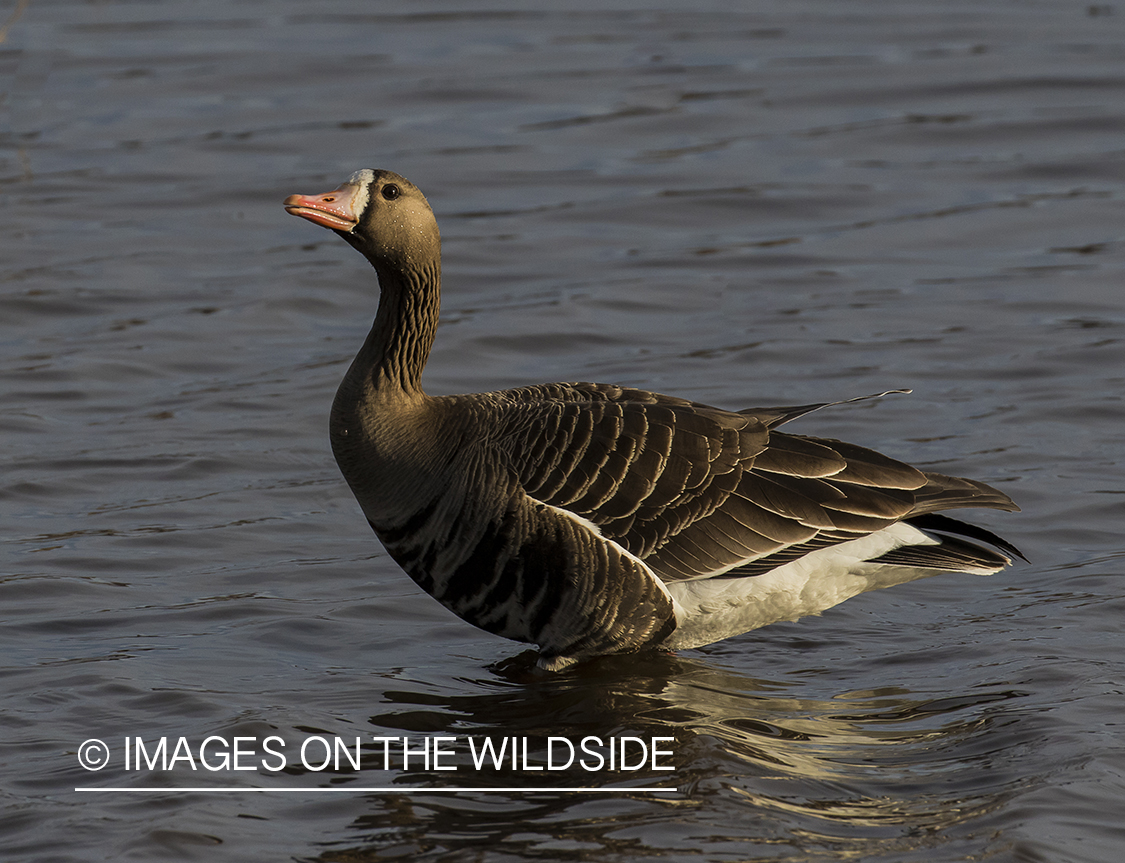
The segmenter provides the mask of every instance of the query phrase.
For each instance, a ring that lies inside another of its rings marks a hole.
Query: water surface
[[[19,860],[919,860],[1117,861],[1122,831],[1122,494],[1125,45],[1118,6],[1044,2],[589,3],[313,0],[271,2],[37,0],[0,28],[0,309],[5,532],[0,576],[3,754],[1,846]],[[325,421],[334,390],[371,321],[377,297],[370,268],[337,237],[282,212],[285,195],[326,191],[361,166],[399,170],[424,189],[439,216],[445,247],[444,317],[425,383],[432,394],[574,379],[626,383],[728,407],[825,401],[909,386],[914,393],[810,415],[793,431],[855,440],[929,469],[981,478],[1008,492],[1025,512],[973,514],[1022,548],[1031,560],[995,577],[941,576],[853,600],[822,615],[673,656],[604,660],[558,676],[535,675],[521,646],[474,631],[420,593],[375,542],[330,458]],[[565,787],[674,786],[678,794],[440,791],[451,786],[543,786],[541,775],[510,768],[476,771],[462,750],[454,771],[384,770],[371,743],[360,771],[124,771],[124,736],[145,738],[472,737],[672,737],[671,771],[559,771],[548,778]],[[402,792],[189,793],[180,787],[350,787],[401,786]],[[87,737],[112,744],[110,767],[88,774],[75,757]],[[75,793],[82,786],[168,787],[162,794]]]

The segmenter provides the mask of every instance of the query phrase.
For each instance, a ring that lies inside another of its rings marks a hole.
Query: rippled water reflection
[[[386,860],[691,859],[1116,861],[1120,857],[1122,620],[1122,280],[1123,78],[1120,9],[1107,4],[858,2],[545,4],[422,1],[405,6],[344,0],[89,2],[12,3],[0,28],[0,307],[5,536],[0,584],[4,746],[0,845],[16,859]],[[558,676],[538,675],[518,646],[470,629],[418,592],[375,543],[330,458],[325,425],[331,397],[375,310],[370,270],[339,239],[283,214],[286,194],[324,190],[363,166],[396,169],[422,186],[440,218],[446,255],[443,318],[426,383],[434,394],[576,378],[638,385],[728,407],[813,402],[911,386],[915,393],[815,414],[795,431],[850,439],[938,471],[976,476],[1012,494],[1023,514],[981,513],[975,520],[1013,540],[1033,561],[990,579],[942,576],[855,599],[826,614],[677,655],[600,661]],[[121,769],[124,736],[300,740],[314,735],[491,738],[604,737],[674,737],[673,771],[555,772],[566,786],[675,785],[678,794],[439,791],[440,787],[542,785],[535,771],[471,771],[383,770],[369,742],[361,771],[138,772]],[[402,792],[176,793],[185,787],[402,787]],[[75,756],[90,736],[111,743],[110,767],[87,774]],[[74,793],[85,785],[170,788],[154,794]]]

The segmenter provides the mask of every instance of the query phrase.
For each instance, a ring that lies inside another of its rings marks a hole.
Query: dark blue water
[[[1117,861],[1125,844],[1122,711],[1125,326],[1125,7],[1059,2],[746,2],[592,3],[312,0],[293,2],[37,0],[0,9],[0,260],[3,557],[0,561],[0,848],[15,860],[485,860]],[[975,516],[1022,548],[1032,561],[990,578],[946,575],[857,598],[822,615],[673,656],[604,660],[555,677],[534,674],[521,647],[467,627],[417,590],[376,543],[331,460],[325,426],[333,392],[373,317],[377,295],[368,265],[333,235],[283,213],[285,195],[326,191],[360,167],[392,168],[420,185],[438,213],[446,248],[443,323],[425,380],[432,394],[559,380],[596,380],[641,386],[731,408],[832,400],[908,386],[914,393],[813,414],[793,431],[852,440],[937,471],[978,477],[1008,492],[1025,511]],[[672,738],[655,768],[541,771],[547,738]],[[252,770],[124,769],[124,742],[146,744],[250,748]],[[361,768],[310,770],[297,757],[302,741],[362,737]],[[444,763],[384,763],[377,737],[454,740]],[[475,769],[469,741],[529,740],[530,762]],[[110,745],[109,767],[88,773],[77,757],[89,737]],[[268,737],[285,740],[285,770],[262,766]],[[534,787],[619,789],[593,792],[527,791]]]

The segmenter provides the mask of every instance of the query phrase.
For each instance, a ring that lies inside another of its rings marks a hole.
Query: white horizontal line
[[[362,787],[341,786],[337,787],[280,787],[276,788],[248,787],[75,787],[75,792],[138,792],[161,793],[180,792],[203,793],[258,792],[347,792],[412,794],[423,793],[476,792],[576,792],[612,793],[633,792],[660,793],[678,793],[679,789],[659,786],[627,787]]]

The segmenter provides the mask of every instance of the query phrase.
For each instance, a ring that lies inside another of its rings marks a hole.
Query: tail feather
[[[923,515],[911,516],[905,520],[935,538],[947,540],[951,537],[964,537],[987,543],[1014,557],[1018,557],[1027,563],[1027,559],[1020,550],[1011,543],[988,530],[973,524],[966,523],[937,513],[928,513]]]

